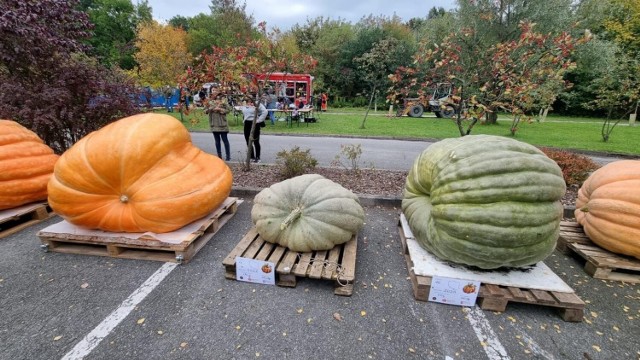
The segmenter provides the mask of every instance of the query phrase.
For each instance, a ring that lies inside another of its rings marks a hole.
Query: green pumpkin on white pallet
[[[282,181],[264,189],[255,196],[251,216],[257,231],[265,241],[283,246],[297,252],[306,252],[318,250],[328,250],[337,245],[348,242],[362,227],[364,223],[364,211],[357,196],[347,189],[336,183],[317,174],[307,174]]]
[[[563,207],[560,201],[566,189],[561,170],[556,163],[535,147],[513,139],[494,136],[476,135],[440,141],[430,146],[418,156],[407,177],[402,204],[402,210],[416,239],[425,249],[444,260],[485,269],[528,266],[543,260],[555,249]]]

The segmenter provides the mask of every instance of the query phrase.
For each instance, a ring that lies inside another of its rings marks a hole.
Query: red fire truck
[[[306,104],[312,105],[313,94],[313,90],[312,86],[314,77],[309,74],[297,74],[277,72],[276,73],[264,74],[257,74],[256,77],[260,86],[264,88],[268,87],[273,90],[279,101],[283,101],[288,104],[297,104],[302,101]]]

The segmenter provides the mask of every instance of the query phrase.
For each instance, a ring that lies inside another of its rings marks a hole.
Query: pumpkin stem
[[[283,221],[280,226],[280,230],[284,230],[285,229],[302,214],[302,210],[301,207],[296,207]]]
[[[126,195],[121,195],[120,198],[120,202],[125,203],[126,203],[130,200],[129,199]]]
[[[585,212],[589,212],[589,210],[588,206],[583,206],[585,207],[580,208],[580,211]]]

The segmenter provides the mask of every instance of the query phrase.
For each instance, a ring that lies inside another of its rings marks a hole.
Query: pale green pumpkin
[[[286,247],[293,251],[304,252],[319,250],[328,250],[337,245],[347,242],[360,230],[364,223],[364,211],[359,202],[358,197],[349,190],[336,183],[317,174],[308,174],[282,181],[264,189],[255,196],[251,216],[257,231],[265,241]]]
[[[544,259],[555,249],[563,207],[560,201],[566,189],[561,170],[556,163],[535,147],[513,139],[494,136],[476,135],[444,140],[432,145],[419,155],[408,175],[401,208],[417,241],[426,249],[441,259],[457,263],[488,269],[503,267],[520,267],[534,264]]]

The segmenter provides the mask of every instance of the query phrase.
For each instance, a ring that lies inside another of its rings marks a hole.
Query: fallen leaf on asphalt
[[[89,284],[85,282],[86,283],[83,283],[80,287],[83,289],[87,288],[89,285]]]
[[[592,348],[599,352],[601,352],[601,348],[600,347],[596,345],[592,345]]]
[[[307,321],[307,323],[311,323],[312,322],[312,318],[308,318]]]
[[[296,310],[298,314],[304,313],[303,312],[303,308],[300,308]]]
[[[362,317],[366,316],[366,311],[362,310],[360,313],[360,314]]]
[[[407,350],[411,353],[415,353],[417,351],[415,349],[411,348],[410,348]]]
[[[56,341],[60,340],[63,336],[57,336],[52,340]]]
[[[593,318],[597,318],[598,317],[598,313],[593,311],[590,312],[590,313]]]
[[[255,355],[256,357],[260,357],[260,353],[258,352],[256,352]]]
[[[159,335],[163,335],[163,331],[162,330],[158,330],[157,332]]]
[[[240,330],[241,328],[238,324],[235,328],[236,330]]]
[[[145,322],[145,318],[141,318],[137,320],[137,324],[143,324]]]
[[[613,330],[618,331],[619,331],[619,328],[618,327],[614,325],[613,328]]]
[[[185,348],[188,344],[187,342],[182,342],[180,345],[181,348]]]
[[[334,313],[333,316],[334,319],[338,321],[342,321],[343,319],[341,315],[342,314],[336,313]]]

